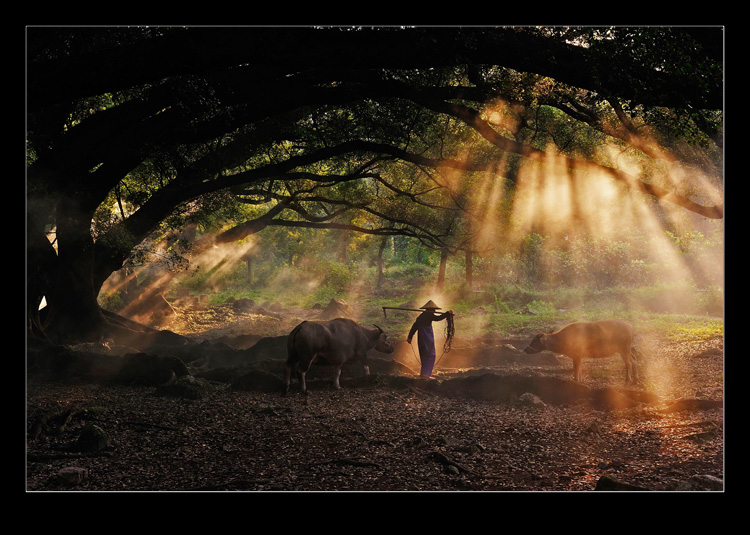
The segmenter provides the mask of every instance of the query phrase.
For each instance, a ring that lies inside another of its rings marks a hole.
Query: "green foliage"
[[[340,298],[348,294],[353,281],[357,274],[356,270],[337,262],[329,260],[321,260],[309,274],[315,278],[319,282],[313,295],[313,301],[325,304],[334,298]]]
[[[569,241],[562,247],[547,247],[547,239],[539,234],[529,234],[515,255],[509,252],[475,258],[475,287],[467,288],[463,255],[450,256],[446,272],[446,292],[461,297],[460,301],[468,308],[482,306],[498,313],[518,313],[532,307],[536,313],[548,313],[555,309],[576,310],[597,308],[608,311],[620,306],[635,310],[667,312],[721,313],[722,307],[721,285],[703,286],[692,280],[674,280],[660,273],[660,265],[628,241],[586,237]],[[377,275],[375,267],[376,244],[381,238],[353,236],[342,233],[317,233],[309,229],[275,229],[264,235],[253,256],[253,284],[248,287],[245,262],[238,262],[232,269],[222,269],[220,277],[214,273],[224,266],[220,263],[209,269],[198,269],[177,282],[192,288],[211,287],[216,292],[246,287],[247,292],[264,288],[281,296],[285,293],[299,301],[302,294],[309,301],[326,301],[333,297],[344,297],[356,288],[358,292],[374,292]],[[400,299],[407,298],[436,283],[439,253],[422,247],[414,240],[394,237],[384,251],[384,282],[378,293]],[[716,250],[701,234],[687,235],[692,244],[681,253],[688,258]],[[346,259],[337,258],[343,247],[346,251]]]
[[[724,323],[722,318],[685,314],[642,314],[634,325],[640,332],[668,338],[674,341],[705,339],[720,337],[724,336]]]
[[[531,313],[538,315],[546,315],[553,314],[557,312],[555,305],[551,302],[545,301],[540,301],[534,300],[527,305],[527,310]]]
[[[479,336],[488,333],[504,336],[529,336],[537,332],[550,332],[569,322],[618,317],[631,322],[638,331],[678,339],[723,336],[722,304],[724,295],[717,289],[698,288],[693,282],[683,281],[644,283],[633,280],[601,287],[596,283],[586,284],[543,283],[507,282],[489,278],[481,280],[470,289],[463,279],[462,258],[450,257],[446,288],[441,297],[443,306],[456,310],[456,326],[464,336]],[[377,273],[374,264],[366,262],[364,254],[357,260],[339,261],[330,254],[339,246],[330,242],[314,254],[290,264],[281,257],[258,254],[255,273],[262,273],[252,286],[247,284],[243,263],[226,272],[219,281],[205,274],[191,276],[187,284],[195,293],[209,293],[209,303],[222,304],[229,298],[249,297],[257,302],[279,302],[284,307],[310,308],[316,303],[325,304],[333,298],[341,298],[361,308],[363,314],[362,321],[387,325],[395,334],[407,331],[414,316],[389,313],[387,320],[382,317],[381,306],[396,306],[422,298],[433,287],[437,273],[437,266],[398,260],[399,255],[392,252],[386,265],[385,282],[380,289],[376,288]],[[596,250],[611,249],[614,256],[628,249],[613,243],[607,245],[587,243]],[[529,243],[537,243],[539,238],[532,238]],[[117,299],[112,294],[104,299]],[[178,283],[185,286],[186,279]]]
[[[121,296],[119,292],[115,291],[112,291],[101,294],[98,299],[100,306],[107,310],[113,310],[115,311],[121,309],[124,304]]]
[[[520,266],[524,277],[528,280],[533,281],[537,280],[540,276],[542,268],[542,262],[541,257],[545,238],[541,235],[537,233],[531,233],[523,239],[521,244],[520,257]]]

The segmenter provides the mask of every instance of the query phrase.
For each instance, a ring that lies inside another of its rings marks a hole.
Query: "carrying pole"
[[[389,307],[383,306],[382,309],[383,309],[384,317],[387,317],[386,309],[398,310],[409,311],[422,312],[425,310],[419,309],[406,308],[396,307]]]

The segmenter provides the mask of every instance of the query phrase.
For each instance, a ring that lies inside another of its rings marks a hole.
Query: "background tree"
[[[218,238],[227,239],[274,225],[338,226],[381,234],[412,233],[436,247],[455,246],[457,227],[450,227],[453,243],[445,240],[445,221],[425,227],[421,208],[455,209],[456,192],[448,178],[454,172],[484,172],[513,182],[511,157],[543,162],[553,153],[561,167],[599,172],[632,188],[711,218],[723,216],[720,201],[697,202],[681,191],[624,170],[595,153],[603,136],[653,157],[699,165],[719,183],[722,108],[721,29],[641,28],[590,29],[470,28],[29,28],[27,32],[27,203],[28,305],[30,329],[58,340],[89,340],[124,328],[105,319],[96,299],[102,284],[149,235],[215,213],[224,195],[267,195],[266,209]],[[365,227],[335,219],[350,216],[353,209],[372,216]],[[456,138],[483,148],[475,153],[456,152]],[[509,104],[499,116],[492,104],[499,100]],[[37,312],[41,298],[48,300],[43,318]],[[396,166],[411,166],[411,172],[393,173]],[[487,165],[504,157],[509,166]],[[391,198],[377,194],[388,188]]]

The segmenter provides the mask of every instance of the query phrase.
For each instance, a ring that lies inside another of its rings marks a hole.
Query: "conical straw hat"
[[[419,308],[422,309],[440,309],[442,308],[438,306],[431,300],[429,300],[426,304]]]

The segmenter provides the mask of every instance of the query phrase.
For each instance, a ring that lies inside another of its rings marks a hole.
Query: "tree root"
[[[40,417],[31,427],[29,434],[30,440],[35,440],[39,438],[43,432],[45,427],[52,427],[54,423],[53,429],[55,434],[60,434],[64,432],[67,426],[75,416],[82,412],[85,412],[85,409],[71,407],[55,412],[49,413]],[[61,423],[57,424],[58,420]]]

